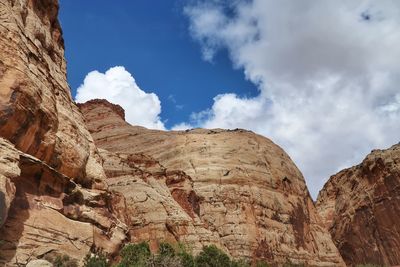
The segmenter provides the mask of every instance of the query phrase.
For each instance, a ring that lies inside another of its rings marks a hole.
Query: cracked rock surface
[[[235,258],[263,259],[269,262],[283,263],[289,260],[293,262],[304,263],[310,266],[341,266],[343,262],[327,231],[322,224],[307,190],[303,176],[285,152],[268,139],[245,130],[205,130],[201,129],[173,132],[157,131],[129,125],[117,111],[120,109],[104,100],[95,100],[80,105],[86,124],[94,139],[97,146],[108,152],[102,152],[110,187],[127,194],[131,214],[142,214],[135,223],[141,225],[139,234],[133,234],[138,239],[156,241],[158,234],[154,234],[165,226],[170,237],[179,240],[191,241],[193,247],[200,247],[205,243],[215,243]],[[144,155],[153,159],[154,164],[146,163],[154,169],[152,175],[144,174],[140,180],[128,167],[118,167],[116,155],[126,159],[130,155]],[[171,219],[176,223],[178,230],[169,231]],[[169,207],[160,199],[167,197],[171,199],[170,193],[175,201],[169,201]],[[176,172],[174,179],[169,178],[169,172]],[[179,187],[171,190],[171,185],[180,183]],[[193,235],[195,231],[201,232],[201,239],[198,233]],[[121,173],[121,169],[132,173]],[[154,198],[156,192],[161,197]],[[184,221],[187,226],[181,226]],[[183,231],[175,235],[176,231]]]
[[[0,137],[0,168],[5,154],[8,161],[14,163],[9,165],[13,171],[12,175],[4,176],[8,180],[13,192],[6,203],[6,208],[1,207],[3,215],[6,210],[7,218],[0,230],[1,243],[0,248],[0,265],[13,266],[20,264],[27,264],[30,259],[41,258],[49,254],[66,254],[79,261],[83,259],[93,245],[111,253],[117,253],[121,244],[125,238],[126,226],[113,215],[113,198],[108,191],[88,189],[84,188],[37,158],[17,150],[6,140]],[[9,192],[0,188],[2,193]]]
[[[58,0],[1,0],[0,5],[0,266],[25,266],[29,261],[49,254],[66,254],[80,261],[93,246],[99,247],[112,254],[116,254],[126,238],[126,227],[114,214],[115,208],[123,205],[122,197],[117,194],[110,194],[104,181],[106,177],[103,169],[101,160],[90,134],[84,124],[82,116],[77,106],[73,103],[66,77],[66,66],[62,33],[57,17],[58,11]]]
[[[348,265],[354,265],[368,263],[386,266],[400,265],[400,145],[395,145],[385,150],[374,150],[358,165],[341,171],[331,177],[319,194],[316,206],[325,224],[344,259]]]
[[[104,173],[92,139],[85,126],[79,110],[72,100],[66,77],[66,62],[64,58],[64,43],[62,37],[62,32],[57,18],[58,10],[58,1],[52,0],[1,0],[0,6],[0,135],[14,144],[18,150],[36,157],[65,175],[87,186],[95,185],[99,187],[103,186]]]

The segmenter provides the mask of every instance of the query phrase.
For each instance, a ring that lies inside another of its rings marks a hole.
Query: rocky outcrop
[[[125,113],[124,109],[120,106],[116,104],[114,104],[102,99],[93,99],[83,103],[77,103],[77,105],[80,109],[89,106],[93,108],[98,107],[100,107],[99,108],[96,113],[99,117],[103,118],[103,119],[110,116],[117,115],[124,121],[125,121]],[[107,109],[102,109],[101,107],[106,105]],[[105,114],[101,113],[103,112],[107,112]]]
[[[159,241],[181,241],[190,245],[196,253],[205,244],[215,244],[236,258],[262,259],[272,263],[294,262],[314,266],[342,266],[343,262],[327,231],[322,226],[301,174],[285,152],[268,139],[244,130],[194,130],[182,132],[151,131],[141,127],[134,127],[124,122],[124,109],[102,100],[94,100],[80,106],[85,118],[72,100],[66,78],[66,66],[61,28],[57,19],[58,5],[57,0],[0,0],[0,217],[0,266],[25,266],[28,262],[65,254],[80,261],[92,248],[100,248],[114,257],[125,242],[147,240],[155,248]],[[92,135],[101,149],[96,149]]]
[[[80,105],[87,125],[98,147],[105,149],[102,153],[110,187],[122,192],[127,198],[132,216],[130,225],[137,225],[137,231],[132,235],[138,240],[156,240],[162,238],[189,241],[193,247],[198,247],[205,243],[215,243],[233,256],[239,258],[261,259],[274,263],[282,263],[288,261],[305,264],[309,266],[342,266],[343,262],[327,231],[323,227],[310,197],[301,173],[283,150],[266,138],[245,130],[193,130],[174,132],[155,131],[129,125],[110,106],[106,101],[97,101]],[[139,159],[146,168],[138,168],[144,171],[150,167],[146,174],[137,175],[135,160]],[[177,226],[171,229],[171,222]],[[142,154],[150,158],[138,156]]]
[[[32,260],[34,261],[30,261],[26,266],[27,267],[53,267],[53,265],[49,262],[45,260]]]
[[[61,31],[57,17],[58,11],[58,0],[5,0],[0,2],[0,136],[9,140],[21,151],[34,156],[56,169],[61,173],[88,187],[92,186],[99,187],[103,186],[101,181],[105,177],[94,145],[90,135],[84,125],[82,117],[78,109],[72,100],[66,78],[66,63],[64,57],[64,49]]]
[[[126,238],[127,229],[123,222],[125,202],[123,196],[109,192],[104,181],[106,178],[100,157],[90,134],[85,126],[82,115],[72,100],[66,78],[66,67],[61,29],[57,19],[58,0],[0,0],[0,154],[0,266],[24,266],[31,260],[51,254],[66,254],[80,261],[91,248],[98,247],[113,255],[117,253]]]
[[[125,234],[127,230],[124,224],[113,215],[115,207],[121,206],[119,199],[106,191],[85,189],[54,169],[38,159],[17,150],[7,141],[0,137],[0,155],[8,155],[8,160],[13,163],[8,166],[13,169],[13,173],[8,182],[14,189],[15,194],[10,198],[11,202],[7,219],[0,231],[1,242],[0,247],[0,265],[13,266],[20,264],[25,264],[31,259],[44,257],[50,253],[66,254],[80,261],[90,250],[94,246],[101,248],[112,254],[116,254],[126,238]]]
[[[11,203],[14,199],[16,189],[13,180],[20,175],[20,170],[18,166],[19,158],[18,154],[10,143],[0,138],[0,229],[7,219],[9,210]]]
[[[386,150],[374,150],[358,165],[342,171],[331,177],[319,194],[316,206],[341,254],[348,265],[355,265],[365,263],[371,263],[388,266],[400,265],[400,145],[396,145]]]
[[[101,149],[101,155],[104,160],[104,167],[108,177],[107,182],[112,190],[118,192],[125,197],[127,215],[125,222],[129,229],[131,242],[150,241],[150,247],[154,250],[158,249],[159,242],[164,241],[173,242],[180,241],[191,245],[191,249],[196,253],[201,250],[203,245],[212,244],[220,244],[218,235],[207,229],[201,221],[198,212],[198,197],[193,190],[193,182],[190,177],[180,171],[169,171],[153,158],[142,154],[113,153]]]

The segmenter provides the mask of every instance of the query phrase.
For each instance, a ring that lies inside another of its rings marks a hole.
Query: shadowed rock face
[[[361,164],[342,171],[331,177],[319,194],[316,206],[324,222],[339,250],[347,264],[352,265],[364,263],[372,263],[389,266],[400,265],[400,145],[396,145],[386,150],[375,150],[365,158]]]
[[[81,114],[76,106],[72,101],[66,78],[66,66],[61,29],[57,18],[58,10],[58,1],[52,0],[2,0],[0,4],[0,105],[0,136],[6,138],[14,144],[18,150],[32,155],[45,162],[62,173],[89,187],[96,183],[100,186],[104,175],[90,135],[84,126]]]
[[[139,240],[152,240],[156,238],[150,225],[164,225],[170,230],[170,217],[178,224],[177,235],[172,234],[176,240],[190,241],[195,248],[208,243],[215,243],[233,256],[254,259],[263,259],[269,262],[282,263],[288,260],[313,266],[341,266],[343,262],[327,231],[323,228],[300,172],[283,150],[266,138],[245,130],[205,130],[199,129],[181,132],[169,132],[150,130],[140,127],[131,126],[123,120],[105,100],[98,100],[80,105],[87,125],[98,147],[105,149],[101,154],[105,162],[105,167],[110,187],[116,190],[125,191],[124,195],[135,193],[127,197],[128,206],[132,209],[131,214],[137,214],[140,209],[146,219],[135,223],[142,229],[140,234],[133,235]],[[130,170],[115,163],[109,165],[113,154],[124,158],[132,154],[149,156],[164,168],[146,176],[140,181],[132,174],[120,172]],[[169,193],[164,193],[166,199],[175,199],[173,208],[156,208],[149,202],[153,191],[166,190],[169,186]],[[171,179],[168,171],[176,173],[175,178]],[[157,233],[165,231],[162,227],[157,227]],[[183,184],[175,189],[170,188],[175,184]],[[152,211],[153,215],[146,214],[146,210]],[[182,218],[177,219],[172,214]]]
[[[0,205],[0,228],[4,224],[8,217],[8,213],[11,203],[14,198],[16,189],[14,183],[11,181],[20,175],[20,170],[18,166],[18,160],[19,156],[17,152],[14,150],[12,145],[8,142],[0,142]]]
[[[72,101],[66,78],[66,67],[61,29],[57,19],[58,9],[58,0],[5,0],[0,2],[0,217],[0,266],[25,266],[27,260],[42,257],[49,253],[68,254],[72,257],[81,260],[92,246],[97,246],[115,255],[126,238],[124,220],[125,203],[122,195],[108,193],[104,182],[105,176],[101,160],[91,136],[85,126],[80,111]]]
[[[40,258],[50,253],[66,254],[81,261],[93,245],[102,248],[111,253],[116,254],[125,238],[126,229],[124,224],[114,216],[116,208],[125,206],[119,202],[119,194],[112,195],[106,191],[86,189],[75,183],[70,179],[36,158],[16,150],[9,142],[0,137],[0,156],[6,155],[10,162],[13,162],[17,171],[17,175],[8,178],[10,183],[15,189],[7,210],[8,216],[0,231],[1,242],[0,247],[0,265],[14,266],[20,264],[26,264],[28,259]]]

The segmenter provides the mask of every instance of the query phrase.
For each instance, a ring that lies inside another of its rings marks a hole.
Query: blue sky
[[[60,0],[61,6],[60,18],[66,42],[66,55],[68,63],[68,78],[73,94],[79,102],[95,98],[105,98],[125,108],[127,121],[133,124],[157,129],[218,128],[245,128],[270,138],[287,152],[303,173],[314,199],[329,176],[344,168],[357,164],[373,149],[388,147],[399,142],[400,124],[400,30],[400,1],[384,0],[329,0],[325,1],[313,0],[216,0],[104,1]]]
[[[226,52],[219,53],[212,63],[202,60],[200,45],[191,38],[189,31],[189,21],[183,13],[183,1],[150,1],[146,0],[124,1],[120,0],[108,1],[102,0],[92,1],[70,0],[60,0],[61,9],[59,17],[62,25],[66,47],[66,55],[68,70],[68,79],[74,97],[76,90],[90,71],[97,70],[103,73],[111,67],[122,65],[133,75],[140,88],[147,92],[153,92],[157,94],[162,104],[161,120],[165,122],[165,126],[169,128],[175,124],[188,120],[191,112],[199,112],[211,106],[215,96],[222,93],[233,92],[243,96],[253,96],[257,94],[257,88],[250,82],[245,80],[243,70],[234,70]]]

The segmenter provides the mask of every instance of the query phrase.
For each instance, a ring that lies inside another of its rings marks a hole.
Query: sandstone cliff
[[[11,144],[1,139],[0,140],[0,152],[1,150],[0,157],[0,228],[4,224],[8,217],[8,212],[12,202],[15,196],[16,189],[14,183],[11,181],[20,175],[20,170],[18,166],[18,153],[16,152]]]
[[[2,216],[6,221],[0,231],[1,244],[0,249],[0,265],[12,266],[25,264],[31,259],[43,257],[49,254],[67,254],[79,260],[83,259],[92,246],[102,247],[110,253],[117,253],[122,242],[125,238],[126,226],[113,215],[115,207],[125,206],[119,202],[118,195],[111,196],[107,191],[85,189],[37,158],[17,150],[7,141],[0,137],[0,164],[6,164],[7,166],[0,165],[2,172],[7,174],[0,176],[2,184],[5,178],[6,189],[1,188],[1,196],[6,197],[6,205],[0,206]]]
[[[147,240],[155,248],[159,241],[180,241],[190,244],[196,253],[205,244],[215,244],[233,256],[282,263],[288,261],[314,266],[342,266],[343,262],[327,231],[322,226],[301,174],[284,151],[267,139],[244,130],[227,131],[221,130],[195,130],[183,132],[161,132],[131,126],[124,121],[124,111],[118,106],[99,100],[80,105],[86,121],[72,100],[66,78],[66,67],[61,29],[57,19],[58,5],[57,0],[1,0],[0,5],[0,226],[0,265],[21,266],[33,259],[40,259],[47,255],[67,254],[80,261],[91,248],[99,247],[114,256],[125,242]],[[96,148],[92,135],[100,149]]]
[[[34,156],[48,164],[62,173],[88,186],[100,182],[104,177],[91,137],[84,126],[81,114],[72,100],[66,78],[66,66],[61,29],[57,18],[58,10],[58,1],[50,0],[1,0],[0,6],[0,135],[13,143],[19,150]]]
[[[365,158],[361,164],[342,171],[331,177],[319,194],[317,202],[317,208],[331,234],[333,239],[347,264],[352,265],[364,263],[372,263],[389,266],[400,265],[400,145],[396,145],[386,150],[375,150]]]
[[[62,35],[57,18],[58,2],[54,0],[1,0],[0,5],[0,138],[0,168],[0,265],[20,266],[26,264],[28,260],[48,254],[68,254],[80,261],[92,246],[102,247],[108,252],[117,253],[125,238],[126,227],[116,215],[118,210],[124,210],[123,197],[116,194],[112,195],[106,190],[105,175],[100,157],[91,136],[85,126],[80,111],[72,100],[66,78],[66,67]]]
[[[343,264],[340,256],[327,231],[323,228],[300,172],[283,150],[266,138],[245,130],[195,130],[175,132],[156,131],[132,126],[125,122],[119,107],[102,100],[94,100],[80,106],[85,118],[86,123],[98,147],[105,149],[102,153],[110,187],[125,194],[133,217],[128,227],[134,229],[132,237],[137,240],[150,240],[156,242],[160,237],[188,242],[195,248],[208,243],[216,243],[234,257],[243,257],[283,263],[288,260],[313,266],[339,266]],[[135,160],[153,169],[149,174],[140,174],[145,178],[140,179],[133,169]]]

